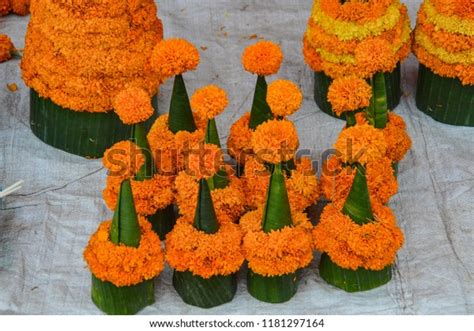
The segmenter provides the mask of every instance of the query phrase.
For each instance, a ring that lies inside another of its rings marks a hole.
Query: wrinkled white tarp
[[[391,203],[406,237],[406,244],[399,254],[392,283],[367,293],[348,294],[326,284],[318,275],[317,266],[318,258],[303,275],[298,293],[288,304],[274,305],[258,302],[247,294],[244,273],[240,277],[238,292],[233,302],[211,310],[202,310],[184,304],[171,286],[171,273],[168,268],[156,282],[156,303],[141,313],[148,314],[433,314],[472,314],[474,310],[473,208],[474,194],[474,129],[449,126],[438,123],[417,110],[413,99],[417,73],[417,61],[412,57],[402,67],[404,97],[396,111],[405,118],[414,143],[412,150],[400,166],[400,191]],[[0,64],[0,183],[3,187],[21,179],[25,180],[24,189],[7,199],[0,211],[0,314],[99,314],[90,299],[90,274],[82,258],[83,249],[100,222],[112,215],[104,206],[101,196],[106,173],[99,161],[91,161],[56,150],[42,143],[29,131],[29,93],[20,79],[18,60]],[[293,117],[301,137],[301,147],[312,149],[315,160],[335,141],[343,123],[319,112],[312,98],[313,84],[311,71],[304,63],[300,48],[312,0],[296,1],[274,0],[257,1],[247,0],[161,0],[159,4],[159,16],[164,20],[166,36],[185,37],[201,48],[201,64],[196,72],[185,74],[189,93],[202,85],[214,83],[224,86],[232,103],[218,121],[221,136],[225,142],[230,124],[251,107],[255,77],[243,71],[239,58],[244,47],[253,42],[248,37],[255,34],[281,43],[286,58],[278,76],[296,81],[305,90],[304,108]],[[10,34],[18,48],[22,48],[28,18],[10,16],[0,19],[0,33]],[[167,82],[160,92],[161,112],[167,111],[171,82]],[[413,19],[421,1],[405,0]],[[18,83],[19,91],[14,93],[7,91],[6,83]]]

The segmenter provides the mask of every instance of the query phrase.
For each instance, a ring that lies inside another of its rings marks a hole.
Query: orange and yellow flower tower
[[[31,17],[27,32],[23,59],[21,64],[23,79],[31,89],[31,127],[34,134],[48,144],[68,152],[88,157],[101,157],[104,151],[116,141],[130,137],[130,127],[125,126],[113,112],[113,98],[126,87],[142,88],[151,96],[155,95],[161,79],[159,72],[151,66],[150,59],[153,48],[163,37],[162,23],[157,17],[157,9],[153,0],[103,0],[97,1],[31,0]]]

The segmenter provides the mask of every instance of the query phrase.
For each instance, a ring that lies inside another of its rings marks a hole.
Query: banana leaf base
[[[176,222],[176,215],[175,206],[172,204],[162,210],[157,211],[153,216],[147,217],[148,221],[152,224],[152,228],[155,233],[159,236],[161,241],[165,240],[167,234],[173,229]]]
[[[361,268],[355,270],[345,269],[340,267],[332,261],[328,255],[324,253],[321,257],[319,268],[320,275],[326,282],[347,292],[357,292],[366,291],[383,286],[391,280],[392,276],[392,272],[391,265],[380,271],[374,271]]]
[[[255,298],[261,301],[274,304],[286,302],[288,301],[296,294],[298,285],[298,278],[296,273],[280,276],[268,277],[257,274],[249,269],[247,276],[247,288],[249,293]]]
[[[321,72],[315,72],[314,98],[319,108],[325,113],[334,117],[345,120],[345,113],[338,117],[333,111],[331,105],[327,99],[328,89],[333,80],[333,79]],[[387,101],[388,109],[392,110],[396,108],[400,102],[401,94],[401,74],[400,65],[399,63],[393,72],[384,74],[387,96]]]
[[[214,276],[208,279],[197,276],[188,271],[182,272],[178,271],[174,271],[173,276],[173,285],[177,292],[185,303],[202,308],[212,308],[232,301],[235,295],[237,288],[237,278],[236,274],[228,276]]]
[[[46,144],[69,153],[88,158],[101,158],[107,148],[111,147],[116,142],[130,138],[132,126],[128,126],[122,123],[117,115],[113,112],[98,113],[86,112],[79,112],[64,108],[54,103],[49,99],[42,98],[36,91],[30,88],[30,126],[33,134]],[[157,112],[146,123],[147,129],[151,126],[157,116]],[[157,110],[157,99],[155,95],[152,103]]]
[[[416,102],[417,108],[437,121],[443,123],[458,126],[463,126],[474,127],[474,85],[463,85],[459,79],[453,78],[442,77],[436,74],[426,67],[420,64],[417,86]]]
[[[155,302],[154,293],[154,280],[148,280],[136,285],[123,287],[118,287],[109,282],[101,281],[92,274],[92,300],[97,307],[106,314],[113,315],[134,315],[144,308],[154,303]]]

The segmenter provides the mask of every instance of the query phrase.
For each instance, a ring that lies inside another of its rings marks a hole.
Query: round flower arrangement
[[[420,63],[416,98],[418,108],[436,120],[447,124],[467,126],[474,126],[473,88],[474,82],[474,14],[473,5],[463,0],[425,0],[419,10],[417,23],[414,33],[414,41],[413,50]],[[452,94],[457,96],[451,99]]]
[[[0,16],[5,16],[12,12],[17,15],[21,16],[25,16],[29,14],[30,0],[1,0],[0,3]]]
[[[174,76],[180,75],[188,71],[192,71],[196,69],[200,61],[199,53],[193,44],[188,41],[183,39],[173,38],[174,39],[169,39],[159,42],[154,49],[151,56],[151,64],[156,71],[158,71],[163,78],[170,78]]]
[[[246,48],[242,55],[242,63],[245,70],[253,74],[261,76],[267,76],[275,74],[279,71],[283,58],[283,54],[279,46],[270,41],[260,41],[255,44]]]

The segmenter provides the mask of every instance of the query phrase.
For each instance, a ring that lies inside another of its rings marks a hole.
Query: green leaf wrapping
[[[222,168],[218,170],[218,171],[215,175],[207,180],[208,182],[209,187],[211,191],[215,189],[221,189],[225,188],[229,185],[230,181],[229,182],[227,171],[223,168]]]
[[[155,301],[154,294],[154,280],[147,280],[137,285],[122,287],[118,287],[111,283],[102,281],[92,275],[92,292],[91,296],[94,303],[100,310],[109,315],[132,315],[137,313],[148,305],[152,305]]]
[[[49,99],[42,98],[32,89],[30,89],[30,126],[33,134],[45,143],[51,146],[70,153],[88,158],[101,158],[106,150],[118,141],[127,140],[131,137],[131,133],[132,127],[122,123],[117,115],[112,111],[99,113],[85,112],[79,112],[64,108],[54,103]],[[144,123],[147,130],[152,125],[158,115],[156,111],[153,116]],[[157,98],[155,95],[152,100],[153,106],[157,111]]]
[[[255,91],[251,112],[250,117],[249,127],[254,130],[261,124],[265,122],[270,119],[273,119],[273,116],[266,100],[267,94],[267,85],[266,80],[264,76],[258,76]]]
[[[134,203],[130,180],[125,180],[121,185],[118,199],[110,231],[110,239],[115,245],[123,244],[130,247],[139,247],[141,236],[140,228]]]
[[[270,277],[262,276],[253,272],[250,268],[247,275],[247,288],[249,293],[255,298],[261,301],[269,303],[282,303],[288,301],[296,294],[298,285],[298,278],[296,273],[280,276]]]
[[[450,125],[474,127],[474,85],[463,85],[459,79],[455,78],[442,77],[436,74],[420,63],[417,87],[416,102],[417,108],[431,117],[435,120]]]
[[[205,142],[208,144],[213,144],[221,148],[221,144],[220,141],[217,127],[215,119],[209,119],[206,128]]]
[[[151,224],[153,231],[159,236],[161,241],[165,240],[166,236],[173,228],[176,223],[176,214],[175,210],[174,205],[170,205],[162,209],[157,211],[154,215],[146,217]]]
[[[210,190],[206,179],[201,179],[199,183],[199,189],[197,206],[195,211],[194,226],[195,228],[208,234],[212,234],[217,232],[219,228],[217,218],[211,196]]]
[[[375,128],[382,129],[386,127],[388,120],[388,114],[387,93],[385,81],[385,77],[383,73],[376,73],[370,80],[370,84],[372,87],[372,96],[369,107],[367,109],[367,119],[371,125],[373,125]]]
[[[267,197],[262,220],[262,230],[268,233],[274,230],[278,230],[288,226],[292,226],[291,210],[283,172],[281,163],[274,166],[267,192]]]
[[[323,112],[336,118],[345,119],[345,112],[339,117],[333,112],[332,107],[327,98],[329,86],[332,82],[331,78],[322,72],[315,72],[314,97],[317,105]],[[400,77],[400,62],[392,73],[384,73],[387,99],[388,109],[392,110],[396,108],[400,101],[401,96]]]
[[[382,286],[391,280],[391,266],[387,266],[384,270],[376,271],[359,268],[356,270],[342,268],[332,261],[330,257],[325,253],[323,253],[320,261],[319,268],[320,276],[328,283],[349,292],[365,291]],[[343,209],[343,213],[350,217],[356,223],[360,225],[366,224],[372,222],[374,218],[371,207],[365,171],[361,165],[358,165],[353,184]]]
[[[168,122],[169,128],[174,134],[180,131],[184,131],[193,132],[196,130],[196,126],[190,104],[184,80],[182,75],[175,76],[173,89],[170,106]]]
[[[173,276],[173,285],[180,296],[185,303],[202,308],[211,308],[230,302],[234,298],[237,288],[237,278],[235,274],[227,276],[214,276],[208,279],[195,275],[188,271],[182,272],[174,271]]]
[[[147,133],[143,125],[141,123],[133,125],[132,131],[132,138],[136,145],[140,148],[142,152],[145,157],[145,162],[136,175],[135,179],[139,181],[143,181],[147,179],[151,179],[155,173],[154,162],[150,147],[147,138]]]

